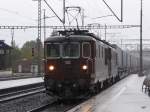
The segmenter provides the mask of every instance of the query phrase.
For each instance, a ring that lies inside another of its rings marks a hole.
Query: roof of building
[[[3,41],[5,40],[0,40],[0,49],[10,49],[12,48]]]

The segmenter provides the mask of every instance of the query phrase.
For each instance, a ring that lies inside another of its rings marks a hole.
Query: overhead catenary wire
[[[116,16],[116,18],[119,22],[123,22],[123,0],[121,0],[121,15],[120,19],[117,15],[108,4],[105,0],[102,0],[104,3],[108,8],[114,16],[115,18]]]
[[[27,19],[35,22],[35,19],[32,18],[21,14],[17,11],[15,11],[3,8],[0,8],[0,10],[14,15]]]
[[[63,21],[56,13],[53,9],[48,3],[46,0],[43,0],[51,10],[60,21],[61,22],[63,23]]]

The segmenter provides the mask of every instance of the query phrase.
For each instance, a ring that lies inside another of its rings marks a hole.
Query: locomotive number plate
[[[71,64],[71,61],[65,61],[65,64]]]

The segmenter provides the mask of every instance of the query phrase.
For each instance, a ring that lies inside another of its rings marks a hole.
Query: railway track
[[[91,98],[96,96],[96,95],[110,87],[112,86],[109,86],[103,89],[103,90],[98,93],[93,94],[92,97],[90,94],[88,97],[88,93],[85,98],[86,99],[82,99],[82,100],[75,103],[68,103],[70,104],[66,103],[68,104],[62,102],[58,100],[57,102],[57,100],[53,102],[43,105],[39,106],[41,107],[33,108],[33,109],[26,112],[66,112],[81,104],[87,100],[89,100]]]
[[[4,89],[0,90],[0,103],[5,103],[3,102],[14,100],[18,98],[23,98],[21,97],[29,96],[31,95],[40,93],[45,91],[45,89],[43,85],[43,83],[38,83],[34,84],[27,85],[16,87]]]
[[[65,103],[61,101],[57,100],[56,100],[52,102],[41,106],[28,111],[26,112],[66,112],[75,107],[81,103],[83,102],[83,100],[81,101],[77,101],[76,103],[72,102],[74,103],[69,102],[71,103]]]

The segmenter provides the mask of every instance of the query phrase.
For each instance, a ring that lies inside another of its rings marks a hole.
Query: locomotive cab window
[[[46,50],[47,48],[46,52],[47,50],[46,54],[47,52],[47,57],[49,57],[54,58],[52,57],[56,58],[54,57],[60,57],[60,45],[58,44],[47,44]]]
[[[90,43],[86,42],[82,44],[82,53],[83,57],[90,57],[91,55],[91,47]]]
[[[63,43],[62,46],[62,54],[63,58],[78,58],[80,56],[80,52],[79,43]]]

